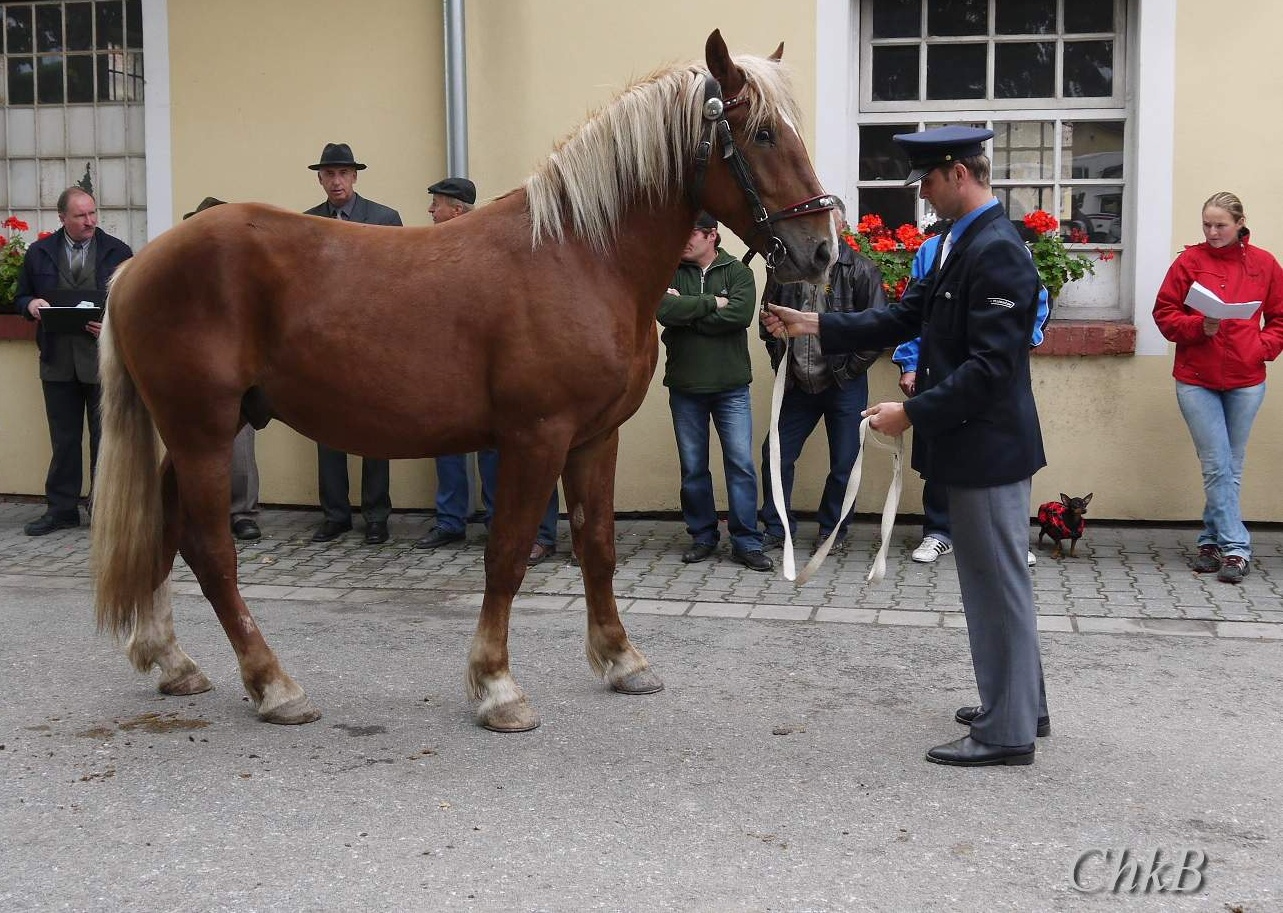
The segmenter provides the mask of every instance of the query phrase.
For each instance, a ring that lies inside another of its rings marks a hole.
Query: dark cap
[[[718,223],[716,219],[708,213],[704,211],[700,211],[697,216],[694,224],[694,228],[706,231],[716,230],[718,227]]]
[[[357,170],[363,170],[368,166],[355,161],[352,151],[349,145],[345,143],[327,143],[324,148],[319,161],[315,164],[307,166],[312,170],[318,171],[325,167],[351,167]]]
[[[185,214],[182,218],[185,220],[198,213],[217,205],[221,205],[227,202],[211,197],[206,197],[201,202],[194,210]]]
[[[476,188],[473,182],[465,178],[448,177],[432,185],[428,189],[429,193],[450,197],[467,204],[474,204],[476,200]]]
[[[959,125],[951,125],[908,134],[895,134],[892,139],[900,145],[909,158],[912,170],[904,183],[908,185],[920,181],[934,168],[984,153],[984,142],[994,136],[993,130]]]

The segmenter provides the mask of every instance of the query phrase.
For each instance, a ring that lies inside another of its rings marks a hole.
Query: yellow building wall
[[[368,166],[357,191],[399,209],[406,224],[428,224],[426,186],[446,173],[442,4],[420,0],[380,0],[357,7],[328,0],[219,1],[171,0],[169,7],[174,219],[208,195],[230,200],[263,200],[301,211],[323,198],[309,165],[328,141],[347,141]],[[471,172],[482,202],[517,186],[558,140],[630,82],[660,65],[700,57],[707,33],[719,26],[733,52],[767,54],[782,40],[806,119],[804,135],[815,137],[815,5],[754,0],[625,4],[572,0],[471,0],[466,5]],[[1203,507],[1198,466],[1173,394],[1170,353],[1160,356],[1034,359],[1033,374],[1050,465],[1034,479],[1034,502],[1094,490],[1093,517],[1194,520]],[[1241,0],[1230,17],[1215,3],[1181,0],[1177,17],[1175,168],[1171,197],[1141,204],[1173,207],[1171,253],[1200,239],[1198,208],[1214,190],[1231,189],[1243,196],[1257,244],[1283,253],[1283,206],[1277,205],[1277,170],[1261,151],[1280,147],[1283,125],[1262,113],[1259,99],[1281,96],[1272,42],[1283,13],[1271,0]],[[0,492],[41,493],[49,447],[31,343],[0,342]],[[642,410],[622,429],[617,505],[619,511],[677,510],[679,473],[666,396],[658,372]],[[275,422],[257,440],[264,503],[316,504],[314,446]],[[1283,493],[1271,481],[1283,454],[1283,399],[1268,395],[1248,452],[1242,500],[1249,520],[1283,518]],[[398,509],[429,506],[436,483],[430,461],[398,461],[393,467],[393,502]],[[827,462],[822,431],[816,431],[799,466],[794,504],[802,511],[816,507]],[[754,342],[756,439],[765,436],[771,379],[764,350]],[[886,459],[871,452],[859,510],[878,511],[887,480]],[[895,368],[884,360],[871,373],[871,400],[900,399]],[[901,509],[919,511],[920,482],[910,471]],[[1152,298],[1136,302],[1138,321],[1148,312]],[[721,492],[720,455],[712,463]],[[733,254],[744,248],[730,237]]]

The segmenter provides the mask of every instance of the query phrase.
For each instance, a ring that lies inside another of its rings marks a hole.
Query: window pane
[[[995,0],[995,33],[1003,35],[1032,34],[1050,34],[1056,32],[1056,0]]]
[[[62,9],[56,5],[43,5],[35,8],[36,18],[36,26],[35,31],[37,47],[37,51],[45,52],[62,50],[63,37],[62,32]]]
[[[37,99],[42,104],[62,104],[64,100],[63,57],[56,55],[48,55],[38,58]]]
[[[859,218],[872,213],[880,215],[886,224],[897,226],[906,223],[916,223],[916,188],[861,189],[859,196]],[[858,218],[852,221],[858,222]]]
[[[1089,243],[1119,243],[1122,239],[1122,208],[1123,188],[1119,186],[1070,187],[1071,205],[1071,227],[1062,226],[1068,235],[1073,229],[1085,232]]]
[[[1024,240],[1030,241],[1035,239],[1035,233],[1022,223],[1024,216],[1037,210],[1044,210],[1055,216],[1053,189],[1049,187],[1017,186],[1011,187],[994,188],[994,194],[1003,204],[1013,225]]]
[[[66,58],[67,80],[67,103],[89,103],[94,101],[94,90],[93,59],[92,55],[71,55]]]
[[[1089,33],[1114,32],[1114,0],[1066,0],[1064,12],[1064,29],[1066,33]]]
[[[32,58],[23,58],[9,57],[7,70],[8,86],[7,100],[9,105],[30,105],[34,103],[34,62]]]
[[[66,11],[67,49],[74,51],[93,50],[92,28],[93,24],[93,12],[91,3],[67,3]]]
[[[892,38],[921,37],[921,0],[874,0],[872,14],[872,37],[877,38]]]
[[[896,134],[915,132],[915,124],[872,125],[859,127],[859,160],[858,179],[862,181],[871,180],[894,180],[903,181],[908,175],[908,159],[891,138]]]
[[[128,47],[132,49],[143,49],[143,44],[141,0],[127,0],[126,7],[126,35]]]
[[[988,0],[948,0],[928,4],[928,34],[932,36],[988,35]]]
[[[874,47],[873,51],[871,96],[873,101],[890,101],[919,100],[919,47],[915,46]]]
[[[1049,98],[1055,95],[1055,42],[1001,43],[995,45],[995,81],[994,90],[996,98]]]
[[[100,0],[96,3],[97,37],[96,45],[98,49],[103,50],[122,47],[124,42],[123,5],[119,0]]]
[[[956,45],[937,45],[928,47],[927,97],[931,99],[969,99],[986,97],[986,44],[960,44]]]
[[[33,50],[32,31],[32,11],[30,6],[10,6],[5,8],[6,28],[6,50],[7,54],[28,53]]]
[[[1113,41],[1065,41],[1064,47],[1063,95],[1068,98],[1107,97],[1113,96]]]
[[[1122,121],[1087,122],[1065,123],[1062,144],[1062,176],[1072,178],[1123,179],[1124,125]]]
[[[1054,178],[1054,123],[1034,121],[1007,123],[998,122],[993,125],[994,132],[992,166],[994,180],[1018,180],[1029,181],[1050,180]]]

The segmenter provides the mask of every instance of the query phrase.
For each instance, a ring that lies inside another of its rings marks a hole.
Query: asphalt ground
[[[875,524],[859,523],[852,548],[804,588],[720,560],[682,566],[683,529],[666,519],[620,522],[618,592],[627,630],[666,681],[666,691],[642,698],[612,694],[592,676],[583,655],[584,616],[576,569],[561,555],[529,573],[512,617],[512,667],[545,721],[534,733],[501,736],[477,728],[461,682],[481,589],[480,528],[466,547],[434,553],[411,548],[428,519],[395,514],[388,545],[365,547],[357,534],[319,547],[309,542],[315,511],[265,511],[263,541],[240,545],[242,586],[269,641],[325,715],[306,727],[276,727],[258,722],[240,685],[231,648],[185,567],[176,572],[175,619],[181,641],[217,686],[208,694],[170,699],[129,668],[117,644],[94,632],[84,528],[31,540],[20,531],[39,506],[0,501],[0,671],[6,699],[0,707],[0,910],[857,911],[1283,910],[1280,841],[1283,817],[1283,643],[1281,532],[1257,530],[1255,567],[1242,587],[1218,584],[1183,568],[1194,534],[1185,528],[1090,526],[1076,559],[1054,561],[1043,551],[1034,572],[1053,730],[1030,767],[959,770],[925,763],[925,749],[963,734],[951,714],[975,699],[951,556],[927,567],[906,560],[917,529],[897,526],[887,581],[864,584]]]

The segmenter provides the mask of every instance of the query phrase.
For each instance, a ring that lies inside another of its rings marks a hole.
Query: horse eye
[[[774,145],[775,139],[774,133],[769,128],[761,128],[756,134],[754,138],[755,142],[762,145]]]

